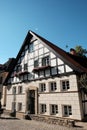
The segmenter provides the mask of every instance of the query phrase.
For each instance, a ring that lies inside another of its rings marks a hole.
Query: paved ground
[[[13,119],[8,117],[2,117],[0,120],[0,130],[85,130],[82,128],[86,128],[84,129],[87,130],[87,123],[84,125],[80,123],[77,123],[77,126],[79,127],[71,128],[70,128],[62,126],[57,125],[49,124],[42,122],[31,120],[26,120],[20,119],[22,120],[17,119]]]

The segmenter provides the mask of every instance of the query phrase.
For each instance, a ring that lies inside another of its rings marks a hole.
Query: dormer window
[[[33,42],[29,44],[29,51],[30,53],[33,52],[34,48],[34,46]]]
[[[45,56],[47,57],[43,57],[42,60],[42,66],[48,66],[50,64],[49,57],[50,56]]]

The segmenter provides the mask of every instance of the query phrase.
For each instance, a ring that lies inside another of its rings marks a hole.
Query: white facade
[[[41,40],[33,34],[31,33],[34,36],[30,40],[22,49],[18,58],[17,57],[18,60],[9,78],[7,88],[6,109],[9,110],[16,109],[17,112],[24,112],[28,111],[32,114],[38,114],[54,116],[59,117],[64,117],[68,118],[81,120],[83,115],[82,110],[82,105],[80,102],[80,96],[78,90],[78,82],[77,77],[73,72],[73,70],[68,64],[64,62],[60,55],[58,56],[54,50],[49,46],[48,46]],[[72,73],[73,74],[70,74],[68,73]]]

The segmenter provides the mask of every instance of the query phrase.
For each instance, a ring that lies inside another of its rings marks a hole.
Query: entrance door
[[[30,90],[29,93],[28,99],[29,97],[28,102],[28,110],[30,114],[35,114],[35,90]]]

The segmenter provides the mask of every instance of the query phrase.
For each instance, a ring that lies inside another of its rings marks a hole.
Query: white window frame
[[[40,104],[40,114],[43,114],[47,112],[47,108],[46,104]]]
[[[57,89],[57,84],[54,80],[54,82],[51,82],[49,83],[50,91],[56,91]]]
[[[70,105],[63,105],[63,116],[68,117],[72,115],[72,106]]]
[[[48,56],[44,57],[42,59],[42,66],[46,66],[50,65],[50,57]]]
[[[45,92],[46,90],[46,84],[44,83],[40,83],[39,86],[39,91],[41,92]]]
[[[69,80],[62,80],[61,83],[61,89],[62,91],[66,91],[70,89],[70,84]]]
[[[22,86],[18,86],[18,94],[22,94],[23,88]]]
[[[58,105],[56,104],[50,104],[50,113],[51,115],[55,115],[58,114]]]

